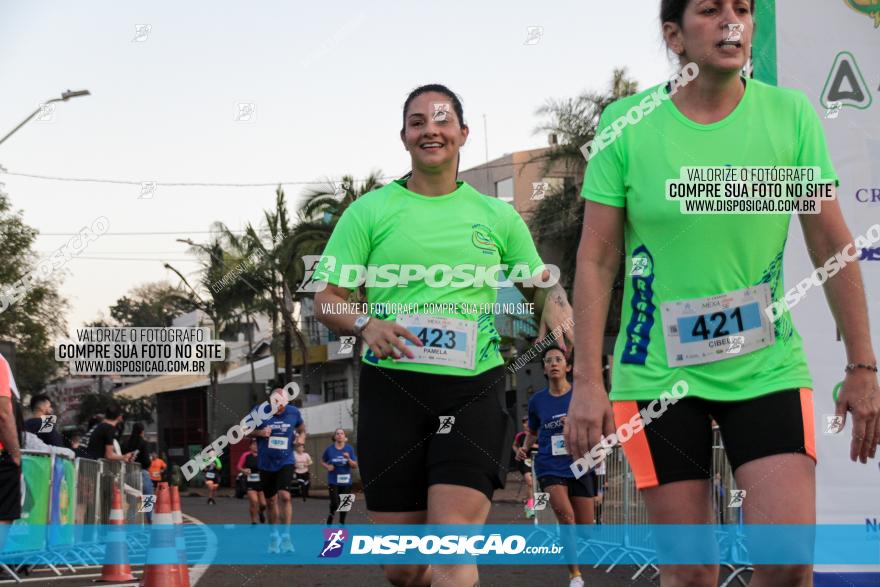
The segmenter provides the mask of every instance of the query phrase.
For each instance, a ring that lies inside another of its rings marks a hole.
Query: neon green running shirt
[[[372,311],[377,304],[411,305],[446,304],[455,306],[416,312],[476,321],[474,369],[378,358],[364,345],[363,361],[374,366],[445,375],[472,376],[504,363],[498,348],[500,340],[493,311],[479,311],[497,300],[497,290],[492,286],[500,280],[481,277],[482,269],[504,264],[511,268],[520,264],[522,275],[506,273],[513,279],[539,274],[544,268],[525,222],[510,204],[481,194],[465,182],[459,181],[456,191],[446,195],[429,197],[407,190],[405,180],[397,180],[354,201],[341,216],[312,278],[351,289],[356,273],[343,266],[392,267],[392,273],[377,271],[376,278],[380,283],[390,283],[390,277],[404,275],[403,265],[422,266],[428,271],[424,277],[408,280],[405,286],[381,287],[367,283],[366,294]],[[398,313],[380,310],[370,314],[383,320],[394,320]]]
[[[751,352],[736,354],[732,345],[725,359],[701,364],[671,367],[664,336],[663,303],[710,297],[766,283],[774,301],[783,297],[783,254],[792,214],[683,214],[679,202],[666,200],[666,182],[681,177],[681,167],[813,166],[821,169],[821,181],[837,183],[821,124],[807,97],[799,91],[774,87],[749,79],[742,100],[726,118],[713,124],[698,124],[683,116],[661,87],[663,100],[658,103],[651,97],[656,87],[613,103],[602,114],[596,137],[615,120],[630,113],[630,122],[613,141],[604,141],[588,162],[582,194],[587,200],[626,209],[625,230],[626,274],[620,334],[616,341],[611,400],[652,400],[683,378],[688,384],[690,395],[713,400],[743,400],[790,388],[813,387],[799,335],[787,314],[770,325],[775,341]],[[633,269],[633,257],[647,257],[646,268]],[[641,110],[641,118],[629,111],[634,107]]]

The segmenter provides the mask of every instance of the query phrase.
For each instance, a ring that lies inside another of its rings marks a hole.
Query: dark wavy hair
[[[404,132],[408,109],[412,101],[421,94],[432,92],[440,93],[446,95],[452,103],[460,124],[460,128],[464,128],[466,125],[464,122],[463,107],[460,98],[446,86],[441,84],[428,84],[417,87],[409,94],[403,106],[403,125],[400,132]]]
[[[661,0],[660,19],[660,23],[673,22],[682,27],[683,15],[687,7],[692,0]],[[753,13],[755,9],[755,0],[750,0],[750,8]]]
[[[442,93],[450,99],[459,121],[460,128],[463,129],[467,126],[464,121],[463,107],[460,99],[454,92],[444,85],[440,84],[427,84],[418,87],[411,91],[404,103],[402,116],[403,122],[401,133],[405,132],[406,119],[408,110],[411,103],[415,98],[422,94],[430,92]],[[400,179],[408,179],[413,175],[411,170]],[[456,178],[458,173],[458,167],[460,164],[460,155],[459,153],[456,172]]]

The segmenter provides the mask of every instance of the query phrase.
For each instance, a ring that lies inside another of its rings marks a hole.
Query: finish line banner
[[[99,536],[97,541],[81,541],[69,546],[103,550],[103,555],[95,555],[104,564],[178,564],[180,551],[167,545],[181,544],[188,564],[241,565],[334,564],[338,565],[379,564],[465,564],[498,565],[598,563],[612,551],[618,554],[629,551],[633,557],[658,564],[801,564],[880,565],[880,527],[852,525],[788,526],[779,525],[719,526],[704,525],[574,526],[497,525],[475,526],[443,525],[357,525],[345,526],[299,525],[289,527],[289,533],[272,534],[272,526],[224,525],[83,526],[77,536]],[[63,547],[43,550],[12,551],[7,547],[0,555],[0,563],[44,564],[63,555]],[[45,537],[46,526],[11,527],[17,544],[27,543],[28,533]],[[268,553],[271,544],[282,552]],[[122,542],[139,548],[120,548]],[[153,545],[144,552],[142,545]]]
[[[759,0],[756,18],[755,76],[763,81],[805,92],[822,122],[832,159],[840,179],[837,199],[852,235],[862,234],[880,218],[880,58],[880,2],[873,0]],[[819,289],[804,298],[791,315],[802,337],[814,384],[814,393],[817,463],[817,521],[823,524],[873,524],[880,520],[880,470],[876,459],[864,464],[850,462],[851,418],[839,434],[825,434],[828,418],[835,413],[835,390],[844,379],[843,366],[849,361],[824,294]],[[874,350],[880,348],[880,248],[876,243],[859,250],[859,264],[865,287]],[[793,221],[784,261],[786,284],[788,289],[814,271],[801,230]],[[860,581],[880,586],[879,568],[833,566],[816,568],[816,585],[851,585]]]

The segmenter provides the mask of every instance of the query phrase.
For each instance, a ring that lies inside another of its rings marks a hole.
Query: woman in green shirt
[[[613,103],[605,110],[590,151],[583,192],[587,200],[575,282],[576,334],[583,343],[574,364],[574,391],[564,432],[572,454],[592,453],[603,435],[617,434],[643,495],[651,524],[711,524],[712,419],[718,422],[738,488],[745,490],[742,510],[748,524],[815,524],[815,442],[812,384],[801,341],[788,313],[772,317],[766,310],[783,296],[782,259],[792,213],[694,213],[679,196],[692,168],[713,168],[717,176],[778,168],[811,169],[817,183],[833,192],[837,180],[819,120],[808,99],[800,92],[770,86],[741,75],[751,55],[754,0],[661,0],[661,21],[666,42],[688,76]],[[826,285],[828,300],[845,343],[849,366],[837,407],[838,414],[853,413],[852,460],[873,458],[878,444],[880,399],[862,280],[857,263],[849,262]],[[821,212],[799,215],[811,259],[822,265],[853,242],[836,200],[821,200]],[[621,331],[616,344],[610,403],[601,373],[601,341],[607,310],[607,294],[617,273],[621,249],[628,258]],[[810,566],[757,565],[752,586],[805,585],[811,581]],[[661,566],[661,584],[717,585],[718,565]],[[686,393],[685,398],[650,406],[667,389]],[[726,206],[733,198],[718,197]]]
[[[359,383],[358,454],[370,520],[382,524],[483,524],[487,518],[494,490],[503,487],[512,436],[509,417],[498,400],[504,389],[505,376],[492,305],[497,299],[496,273],[503,264],[507,277],[532,285],[521,289],[541,315],[541,334],[555,329],[571,343],[570,310],[565,294],[542,263],[524,221],[510,204],[481,194],[457,178],[459,151],[469,135],[460,100],[447,87],[434,84],[415,89],[405,101],[400,138],[412,161],[412,173],[358,199],[343,213],[325,250],[323,262],[313,278],[328,284],[315,298],[317,318],[337,333],[361,335],[366,346]],[[429,565],[385,565],[386,577],[394,584],[429,585],[433,573]],[[478,580],[476,565],[443,566],[442,579],[456,585],[474,585]],[[365,284],[370,313],[354,310],[340,311],[353,288]],[[349,277],[366,267],[366,282]]]

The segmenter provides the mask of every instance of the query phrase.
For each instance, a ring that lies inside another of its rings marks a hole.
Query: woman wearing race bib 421
[[[816,524],[815,442],[812,382],[801,340],[789,314],[767,311],[785,295],[781,264],[792,214],[739,209],[734,213],[689,213],[680,188],[719,181],[699,179],[704,170],[724,179],[734,170],[751,179],[759,169],[812,168],[814,182],[833,191],[838,181],[816,111],[802,92],[771,86],[742,76],[752,50],[754,0],[661,0],[661,24],[667,46],[679,59],[684,74],[667,86],[659,86],[610,104],[603,113],[590,152],[582,194],[587,200],[574,289],[579,348],[574,367],[574,390],[564,431],[572,455],[586,455],[617,427],[652,524],[711,524],[712,417],[720,427],[724,447],[743,497],[742,510],[746,524]],[[818,267],[842,252],[851,260],[825,283],[827,299],[843,338],[848,364],[836,411],[852,414],[851,460],[874,458],[880,434],[877,422],[880,400],[863,283],[852,249],[853,239],[836,200],[821,199],[821,213],[798,214],[810,257]],[[756,565],[750,586],[812,585],[811,566],[781,564],[793,554],[810,556],[813,546],[765,543],[761,553],[779,564]],[[627,263],[621,326],[615,349],[610,404],[601,373],[602,334],[620,252],[624,246]],[[661,585],[718,585],[717,564],[661,566]],[[680,556],[706,546],[680,536],[677,544],[665,544]],[[746,199],[764,207],[764,199],[721,196],[702,203],[732,205]],[[671,390],[675,401],[651,402]],[[782,548],[777,558],[769,548]],[[716,544],[710,531],[706,543]]]
[[[469,136],[460,99],[444,85],[428,85],[415,89],[405,101],[400,138],[411,159],[411,174],[355,200],[340,218],[313,278],[328,285],[316,295],[316,317],[337,333],[361,335],[366,347],[359,382],[358,448],[366,501],[371,521],[381,524],[482,524],[486,519],[494,490],[504,486],[512,436],[508,416],[499,401],[505,378],[494,314],[484,306],[497,301],[497,267],[505,264],[511,281],[540,281],[545,287],[524,287],[523,292],[541,314],[541,333],[569,325],[571,310],[561,286],[555,285],[539,257],[525,222],[512,206],[496,198],[484,196],[457,178],[459,150]],[[432,574],[430,565],[385,565],[385,575],[393,584],[430,585]],[[361,283],[350,279],[357,268],[367,268],[366,296],[371,313],[335,311]],[[449,584],[474,585],[478,580],[476,565],[447,565],[436,576]],[[571,328],[564,333],[571,342]]]

